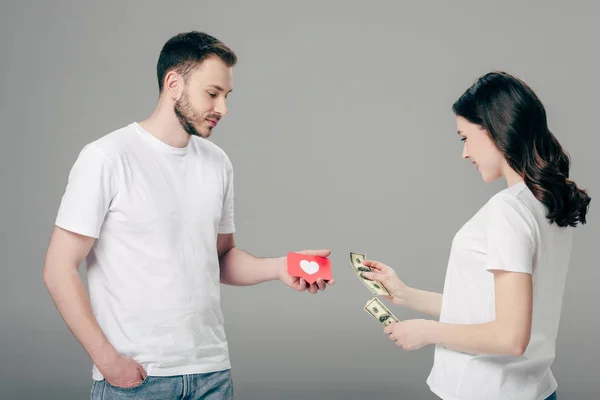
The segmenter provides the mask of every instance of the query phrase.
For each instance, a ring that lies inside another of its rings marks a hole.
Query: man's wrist
[[[100,369],[102,369],[111,364],[118,358],[120,354],[116,350],[107,340],[99,346],[93,351],[90,354],[90,356],[95,365]]]
[[[286,271],[287,265],[287,257],[283,256],[285,257],[281,257],[273,258],[272,261],[274,274],[273,276],[273,280],[282,280],[283,277]]]

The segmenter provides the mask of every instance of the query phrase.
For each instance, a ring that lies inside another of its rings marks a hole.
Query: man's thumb
[[[147,375],[147,373],[143,367],[139,364],[138,365],[138,369],[142,377],[142,379],[146,379]]]

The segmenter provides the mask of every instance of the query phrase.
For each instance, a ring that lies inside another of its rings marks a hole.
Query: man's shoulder
[[[88,143],[83,147],[82,152],[88,151],[102,154],[104,156],[111,161],[114,162],[131,149],[136,136],[135,125],[134,123],[114,130]]]
[[[136,135],[136,129],[135,124],[129,124],[129,125],[116,129],[98,138],[89,144],[103,151],[108,154],[119,153],[127,149],[131,144]]]

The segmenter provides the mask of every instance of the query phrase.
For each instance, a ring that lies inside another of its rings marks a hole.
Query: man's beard
[[[200,137],[205,138],[209,137],[211,132],[209,131],[205,134],[198,131],[195,126],[193,121],[198,119],[198,116],[192,108],[189,102],[187,91],[184,91],[181,98],[175,103],[174,107],[174,111],[178,118],[182,127],[188,134]]]

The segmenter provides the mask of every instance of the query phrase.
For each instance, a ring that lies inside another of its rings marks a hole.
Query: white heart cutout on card
[[[302,270],[310,275],[314,274],[315,273],[319,270],[319,265],[318,263],[314,261],[303,260],[300,262],[300,266]]]

